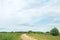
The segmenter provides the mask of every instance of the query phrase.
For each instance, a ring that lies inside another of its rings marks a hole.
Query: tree
[[[54,28],[50,31],[50,34],[54,36],[58,36],[59,35],[59,31],[56,27]]]
[[[45,32],[48,33],[50,32]]]
[[[30,30],[29,29],[28,33],[32,33],[34,31]]]

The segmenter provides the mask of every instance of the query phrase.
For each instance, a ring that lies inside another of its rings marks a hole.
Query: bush
[[[58,36],[59,34],[59,30],[57,28],[53,28],[50,32],[50,34],[54,36]]]

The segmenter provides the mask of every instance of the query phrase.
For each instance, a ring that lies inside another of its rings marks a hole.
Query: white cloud
[[[30,25],[28,27],[31,25],[37,26],[35,24],[35,22],[37,22],[42,19],[47,18],[45,17],[52,18],[54,20],[51,24],[55,25],[54,24],[55,23],[53,22],[60,21],[59,18],[60,20],[60,10],[59,12],[60,8],[60,4],[57,5],[57,2],[58,4],[59,0],[58,1],[56,0],[52,1],[54,0],[45,1],[43,0],[45,3],[46,1],[46,4],[42,4],[45,6],[41,6],[41,3],[43,1],[39,0],[8,0],[8,11],[5,15],[5,13],[1,14],[0,12],[1,15],[0,16],[1,21],[0,19],[0,24],[5,25],[7,25],[5,27],[8,25],[9,26],[23,24],[24,25],[25,24]],[[48,25],[51,23],[47,24]],[[57,25],[59,24],[55,24],[56,25]],[[38,5],[36,5],[37,3]],[[39,4],[40,6],[38,6]],[[33,27],[32,29],[34,29]],[[33,7],[33,5],[34,5],[34,6]],[[35,6],[36,6],[36,7],[35,8]],[[5,7],[5,9],[6,9],[6,8]],[[56,21],[56,19],[57,19],[57,20]],[[45,25],[44,24],[44,26],[45,26]],[[13,28],[13,27],[12,26],[12,28]],[[22,27],[21,26],[21,28],[22,28]]]

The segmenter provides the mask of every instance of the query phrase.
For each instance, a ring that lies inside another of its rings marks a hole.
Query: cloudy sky
[[[37,31],[45,31],[43,32],[51,30],[51,28],[56,27],[60,30],[60,0],[0,0],[0,31],[26,31],[30,30]]]

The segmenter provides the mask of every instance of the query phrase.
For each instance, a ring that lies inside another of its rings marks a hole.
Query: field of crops
[[[60,40],[60,36],[54,36],[46,34],[36,33],[25,33],[26,34],[31,37],[35,38],[39,40]],[[19,37],[23,34],[25,34],[23,33],[16,33],[10,32],[12,33],[0,33],[0,40],[21,40],[21,37]]]
[[[19,40],[17,39],[21,40],[19,36],[23,33],[0,33],[0,40]]]

